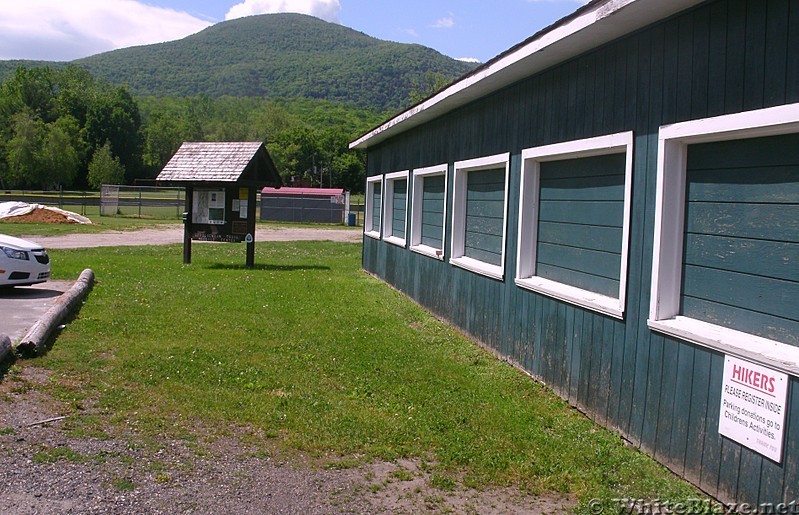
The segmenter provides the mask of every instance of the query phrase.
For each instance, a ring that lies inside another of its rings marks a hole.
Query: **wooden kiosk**
[[[184,222],[184,263],[189,264],[191,260],[191,241],[246,242],[246,268],[254,267],[255,234],[257,210],[256,199],[257,191],[266,186],[281,188],[282,182],[274,164],[262,142],[184,142],[157,177],[158,184],[173,186],[182,186],[186,187]]]

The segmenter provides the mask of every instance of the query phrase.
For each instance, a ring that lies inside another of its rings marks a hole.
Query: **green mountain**
[[[425,85],[433,74],[440,74],[448,82],[474,69],[475,64],[457,61],[426,47],[379,40],[346,27],[299,14],[271,14],[243,18],[219,23],[178,41],[121,49],[99,54],[71,62],[114,84],[126,84],[135,96],[193,96],[201,93],[213,97],[223,96],[281,98],[312,98],[357,105],[383,111],[406,106],[414,84]],[[43,65],[61,67],[67,63],[0,61],[0,79],[18,66]]]

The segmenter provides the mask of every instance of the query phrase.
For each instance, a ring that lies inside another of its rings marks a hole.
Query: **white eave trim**
[[[403,112],[349,144],[350,149],[363,149],[435,118],[449,111],[580,54],[698,4],[704,0],[595,0],[579,10],[533,36],[528,40],[514,47],[427,99]]]

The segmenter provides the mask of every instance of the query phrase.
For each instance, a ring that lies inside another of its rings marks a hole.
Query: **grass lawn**
[[[141,433],[188,432],[199,425],[212,432],[234,426],[251,428],[267,436],[269,444],[308,452],[325,460],[351,461],[413,457],[428,465],[445,484],[484,487],[511,485],[530,492],[573,492],[580,498],[579,511],[587,511],[590,498],[601,498],[615,511],[614,497],[685,499],[698,496],[697,491],[643,454],[625,446],[618,437],[596,425],[524,374],[502,363],[398,293],[360,270],[360,245],[324,242],[258,243],[255,270],[244,269],[244,247],[232,244],[195,245],[192,265],[182,265],[180,246],[52,250],[54,278],[74,278],[87,266],[95,271],[98,282],[78,316],[61,334],[52,350],[36,362],[54,371],[53,392],[76,407],[70,420],[73,430],[100,433],[110,424],[129,425]],[[77,407],[87,398],[98,399],[104,413],[101,417],[82,415]]]
[[[110,231],[127,231],[159,226],[180,224],[180,220],[172,219],[143,219],[128,217],[102,217],[98,216],[90,216],[93,224],[76,224],[72,223],[56,224],[9,222],[0,219],[0,233],[13,236],[32,235],[50,236],[57,235],[96,233]]]

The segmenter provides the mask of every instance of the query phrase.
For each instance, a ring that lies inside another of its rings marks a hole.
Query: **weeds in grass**
[[[135,485],[131,479],[119,477],[112,480],[112,485],[114,489],[120,492],[129,492],[135,490]]]
[[[330,470],[345,470],[354,468],[358,467],[362,463],[358,460],[354,459],[341,459],[339,460],[331,461],[326,463],[323,468]]]
[[[393,471],[388,475],[393,478],[403,482],[407,481],[411,481],[414,479],[414,475],[410,471],[400,468]]]
[[[444,502],[444,498],[439,496],[432,495],[428,495],[424,497],[425,507],[429,510],[435,510],[440,509]]]
[[[33,385],[26,381],[19,381],[13,386],[8,390],[14,394],[25,394],[33,389]]]
[[[429,481],[430,486],[443,491],[454,491],[457,487],[457,483],[452,478],[439,474],[433,474]]]
[[[62,460],[74,463],[84,463],[90,461],[91,457],[72,451],[69,447],[56,447],[52,448],[46,447],[34,454],[33,459],[34,463],[53,463]]]

